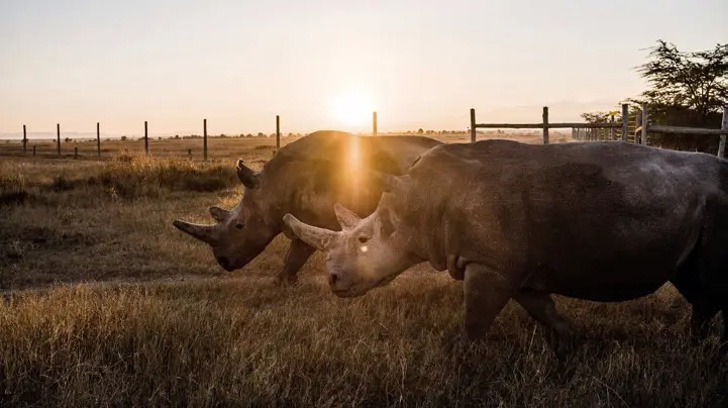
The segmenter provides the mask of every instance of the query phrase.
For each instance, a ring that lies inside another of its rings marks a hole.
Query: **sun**
[[[355,90],[344,93],[332,98],[331,102],[332,116],[341,125],[348,127],[358,128],[367,126],[371,123],[372,113],[375,109],[375,105],[371,96],[367,92]]]

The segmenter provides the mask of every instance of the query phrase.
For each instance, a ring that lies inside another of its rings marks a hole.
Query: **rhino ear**
[[[343,230],[348,230],[352,229],[361,222],[361,218],[357,214],[338,203],[334,205],[335,214],[338,221]]]
[[[388,192],[393,193],[402,190],[405,183],[403,178],[407,176],[395,176],[390,174],[373,171],[374,177],[381,183],[383,192]]]
[[[395,232],[396,228],[395,223],[390,210],[386,208],[381,208],[378,212],[381,229],[381,233],[383,237],[389,237]]]
[[[326,251],[330,246],[337,234],[337,232],[326,229],[313,226],[304,223],[300,221],[291,214],[286,214],[283,218],[284,223],[290,228],[297,237],[307,244],[319,250]]]
[[[222,208],[215,206],[213,206],[209,208],[209,209],[211,216],[218,222],[222,222],[226,221],[229,217],[230,216],[230,212],[229,211]]]
[[[259,186],[260,182],[260,176],[253,170],[246,166],[240,158],[237,163],[237,167],[236,169],[237,175],[242,184],[247,187],[253,189]]]

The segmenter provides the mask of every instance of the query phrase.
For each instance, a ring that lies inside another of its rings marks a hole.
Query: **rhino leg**
[[[513,285],[504,275],[478,264],[473,263],[466,265],[464,280],[465,316],[465,333],[472,341],[481,338],[489,329],[495,318],[515,292]]]
[[[697,301],[692,304],[692,312],[690,322],[690,333],[694,340],[702,340],[706,338],[708,334],[709,323],[718,312],[720,308],[713,305],[712,303],[704,301]]]
[[[515,294],[514,298],[532,317],[546,328],[550,333],[550,344],[558,355],[562,355],[569,351],[573,348],[576,335],[572,325],[568,320],[557,312],[554,301],[548,293],[541,292],[525,289]]]
[[[288,284],[297,282],[297,273],[309,258],[315,251],[315,249],[302,241],[298,239],[294,239],[291,243],[286,256],[284,266],[278,274],[277,277],[279,283]]]

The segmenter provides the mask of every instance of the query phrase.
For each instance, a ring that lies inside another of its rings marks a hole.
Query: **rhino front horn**
[[[214,227],[206,225],[194,224],[179,220],[174,220],[173,225],[180,230],[190,235],[195,238],[205,242],[209,244],[212,244],[214,240],[213,235]]]

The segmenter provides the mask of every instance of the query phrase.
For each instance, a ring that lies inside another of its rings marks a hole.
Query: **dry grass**
[[[261,256],[241,271],[226,275],[215,263],[206,247],[177,232],[169,222],[178,216],[203,222],[208,205],[233,206],[240,194],[229,159],[204,164],[183,160],[131,158],[100,162],[68,159],[2,159],[0,167],[0,247],[0,284],[5,296],[0,309],[0,406],[383,406],[724,406],[728,403],[727,362],[716,350],[716,335],[702,346],[692,345],[685,333],[689,307],[670,286],[645,299],[617,304],[604,304],[558,299],[559,306],[585,334],[580,347],[567,360],[559,361],[548,348],[540,330],[518,306],[512,304],[500,315],[486,341],[474,346],[463,346],[459,335],[462,318],[461,284],[424,266],[405,273],[390,285],[357,299],[343,300],[331,295],[322,278],[323,258],[315,255],[302,272],[300,285],[288,289],[275,286],[272,278],[281,264],[288,240],[280,236]],[[231,152],[259,166],[270,152],[249,144]],[[26,197],[8,199],[13,191]]]

